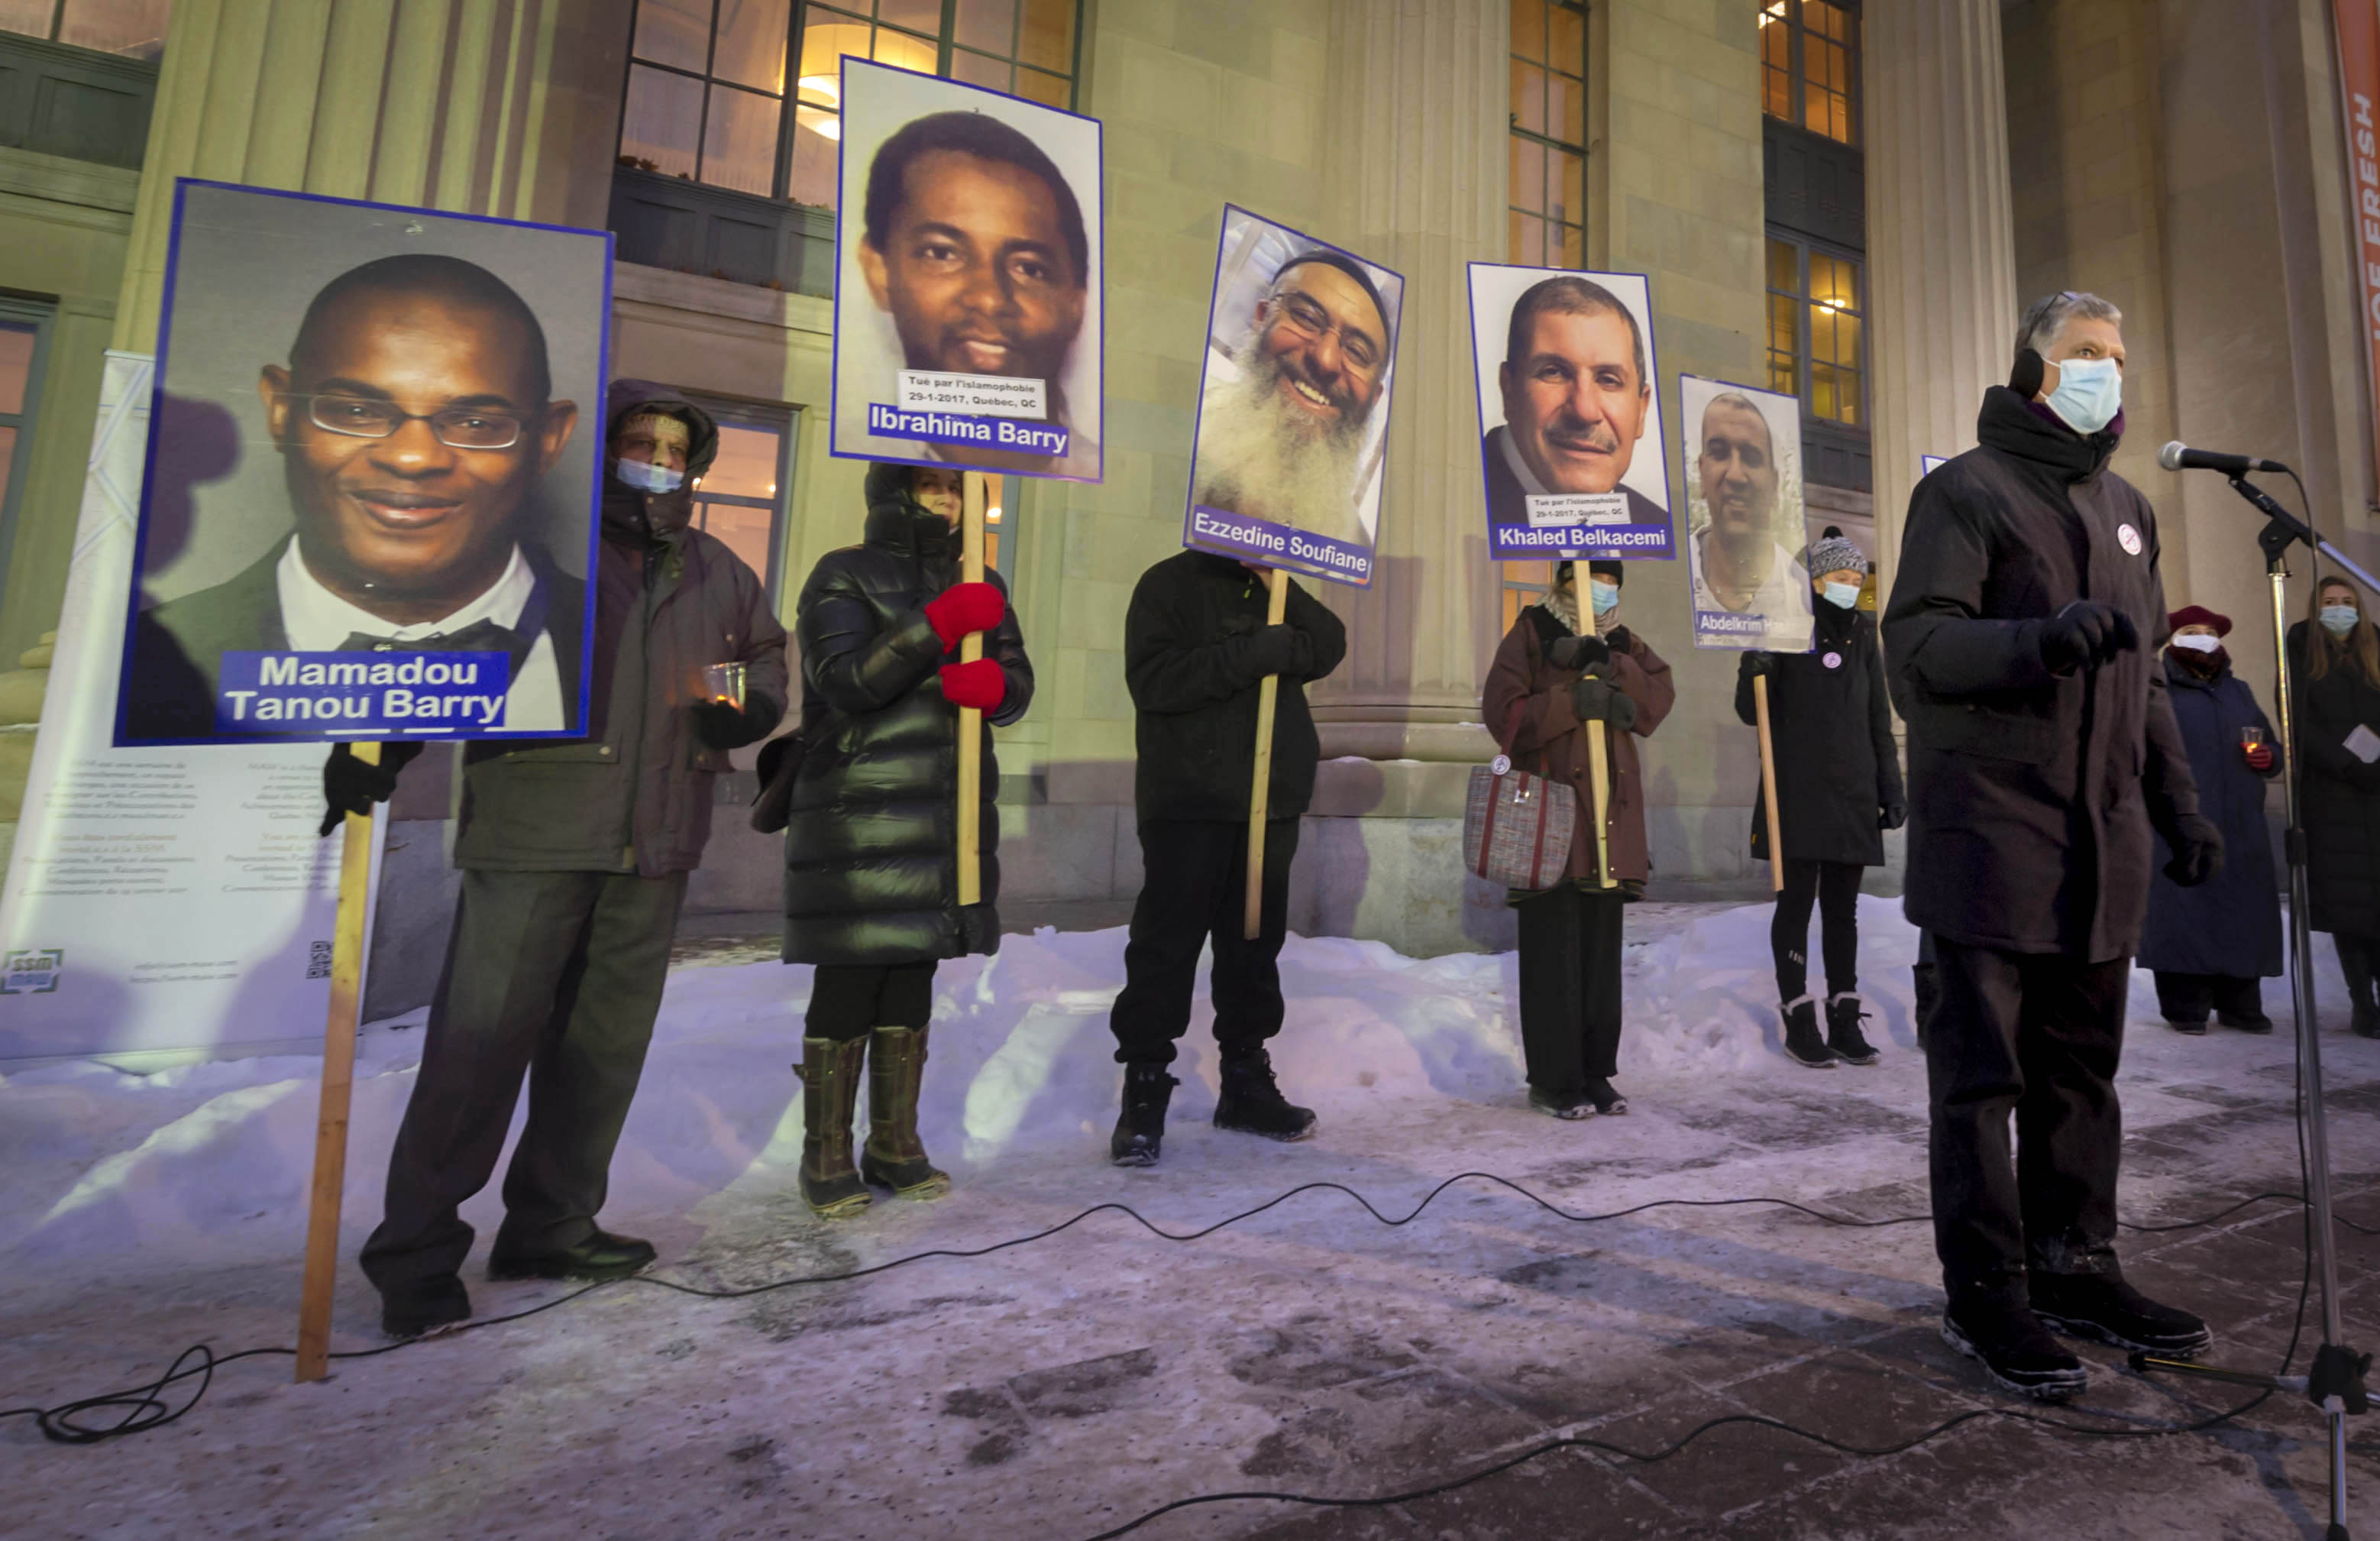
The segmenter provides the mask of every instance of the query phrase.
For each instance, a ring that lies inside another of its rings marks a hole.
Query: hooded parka
[[[630,489],[605,470],[594,583],[596,593],[587,738],[571,740],[485,740],[466,746],[463,792],[454,858],[457,867],[485,871],[633,871],[650,878],[698,867],[710,833],[716,775],[733,768],[727,753],[697,737],[691,706],[702,699],[706,666],[740,660],[747,667],[745,700],[752,738],[763,737],[780,719],[789,695],[784,635],[759,576],[714,536],[689,528],[692,483],[715,459],[719,434],[708,414],[664,387],[645,381],[619,380],[607,392],[606,442],[626,418],[641,411],[665,412],[686,420],[692,430],[686,483],[669,494]]]
[[[997,768],[990,727],[1017,721],[1030,705],[1035,681],[1013,607],[984,639],[984,653],[1007,677],[1007,696],[983,725],[980,807],[981,903],[960,909],[956,862],[957,709],[942,693],[939,669],[959,660],[956,647],[946,650],[922,607],[960,581],[961,532],[907,495],[907,468],[887,465],[870,471],[864,544],[831,552],[814,569],[798,601],[795,631],[803,675],[805,755],[794,786],[785,845],[783,960],[812,964],[889,965],[998,950]]]
[[[1768,697],[1782,842],[1787,859],[1878,866],[1885,861],[1880,816],[1886,806],[1903,802],[1902,780],[1874,618],[1822,601],[1817,604],[1813,649],[1805,654],[1771,654]],[[1740,673],[1734,710],[1747,727],[1757,723],[1755,690],[1748,669]],[[1752,855],[1761,861],[1768,858],[1765,809],[1755,804],[1752,821]]]
[[[2359,725],[2380,733],[2380,691],[2349,664],[2334,664],[2319,680],[2310,679],[2305,667],[2305,622],[2292,626],[2288,649],[2293,670],[2301,757],[2303,817],[2308,837],[2309,928],[2350,937],[2380,938],[2380,763],[2366,764],[2343,743]]]
[[[2267,783],[2280,772],[2278,739],[2247,683],[2234,676],[2228,658],[2218,653],[2214,673],[2202,675],[2170,651],[2163,661],[2169,699],[2192,769],[2202,812],[2220,828],[2225,851],[2223,869],[2214,879],[2192,887],[2180,887],[2161,871],[2173,853],[2162,837],[2157,839],[2145,929],[2136,960],[2139,966],[2161,972],[2251,979],[2282,974],[2283,941],[2278,892],[2265,813]],[[2260,773],[2248,764],[2240,747],[2240,728],[2260,728],[2275,754],[2272,769]]]
[[[1977,422],[1979,446],[1927,473],[1913,491],[1882,637],[1908,732],[1911,809],[1906,915],[1918,927],[1965,945],[2107,962],[2134,952],[2145,916],[2155,825],[2167,830],[2199,805],[2157,654],[2168,631],[2155,515],[2142,494],[2106,468],[2116,434],[2078,434],[2005,386],[1989,388]],[[2043,626],[2065,606],[2087,599],[2128,616],[2141,642],[2101,667],[2057,676],[2041,660]]]

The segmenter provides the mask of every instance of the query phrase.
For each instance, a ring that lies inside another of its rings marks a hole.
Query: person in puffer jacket
[[[871,1183],[913,1200],[939,1197],[951,1182],[929,1159],[916,1128],[938,960],[998,950],[997,769],[990,728],[1017,722],[1031,702],[1035,678],[1002,581],[961,582],[960,471],[880,462],[867,475],[864,540],[823,556],[802,589],[795,621],[803,683],[802,762],[794,784],[785,842],[783,961],[816,965],[799,1071],[805,1085],[805,1135],[798,1186],[806,1205],[824,1217],[849,1217],[869,1205]],[[960,906],[956,846],[959,709],[981,710],[980,903]],[[870,1133],[855,1165],[852,1125],[863,1061],[869,1079]],[[959,662],[963,639],[983,632],[983,658]]]

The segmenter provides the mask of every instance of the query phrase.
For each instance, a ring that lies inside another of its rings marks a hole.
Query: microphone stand
[[[2289,946],[2300,1072],[2300,1115],[2305,1144],[2312,1262],[2320,1282],[2323,1335],[2307,1376],[2275,1376],[2224,1369],[2143,1352],[2131,1353],[2129,1363],[2136,1372],[2159,1372],[2304,1394],[2327,1415],[2330,1437],[2330,1518],[2325,1541],[2347,1541],[2346,1419],[2371,1407],[2364,1377],[2372,1360],[2343,1343],[2335,1248],[2329,1165],[2312,962],[2306,836],[2301,821],[2301,787],[2292,685],[2287,654],[2286,556],[2290,544],[2301,541],[2378,595],[2380,583],[2241,475],[2234,475],[2229,484],[2266,518],[2258,543],[2265,554],[2277,664],[2277,700],[2285,795],[2285,848],[2290,895]]]

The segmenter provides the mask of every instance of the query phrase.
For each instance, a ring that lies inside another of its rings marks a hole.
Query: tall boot
[[[859,1163],[865,1180],[892,1189],[899,1197],[931,1201],[950,1192],[951,1179],[929,1162],[917,1132],[917,1118],[927,1048],[927,1028],[877,1027],[870,1036],[868,1067],[870,1129]]]
[[[853,1164],[853,1122],[867,1041],[856,1037],[846,1041],[805,1037],[803,1061],[796,1069],[805,1085],[805,1128],[798,1184],[803,1201],[819,1216],[831,1219],[853,1217],[870,1205],[871,1195]]]

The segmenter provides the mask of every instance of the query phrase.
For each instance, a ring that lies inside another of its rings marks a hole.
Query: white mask
[[[2095,434],[2107,426],[2121,409],[2121,368],[2113,359],[2076,359],[2058,362],[2058,385],[2048,396],[2046,404],[2066,423],[2082,434]]]
[[[677,489],[684,482],[684,472],[647,462],[619,458],[614,463],[614,473],[621,482],[633,488],[649,493],[666,493]]]
[[[2216,636],[2204,634],[2183,634],[2174,636],[2171,640],[2171,646],[2209,654],[2221,649],[2222,645],[2221,640]]]

